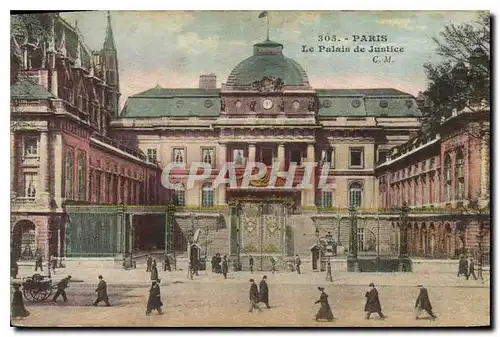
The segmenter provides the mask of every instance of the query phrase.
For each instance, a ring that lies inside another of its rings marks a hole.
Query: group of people
[[[269,288],[267,282],[267,277],[265,274],[260,282],[258,287],[253,278],[249,280],[250,284],[249,298],[250,302],[249,308],[249,312],[253,312],[253,309],[262,310],[258,304],[263,302],[269,310],[270,309],[269,300]]]
[[[475,265],[473,257],[472,259],[471,257],[469,261],[466,260],[468,259],[463,256],[460,256],[459,265],[457,276],[458,277],[462,276],[461,275],[465,276],[467,280],[470,279],[471,274],[476,281],[477,279],[475,272]]]
[[[365,319],[370,319],[371,313],[377,313],[380,319],[386,320],[387,316],[382,311],[382,307],[380,301],[378,291],[375,287],[374,283],[370,283],[368,291],[365,293],[366,301],[364,309],[366,313]],[[438,317],[434,314],[429,298],[428,291],[422,285],[418,285],[419,289],[419,294],[415,303],[415,318],[419,320],[421,312],[425,310],[429,315],[432,320],[434,320]],[[314,304],[320,304],[320,308],[315,317],[315,321],[333,321],[334,317],[328,301],[328,296],[324,291],[324,287],[318,287],[318,290],[321,292],[320,297]]]
[[[218,253],[212,257],[211,263],[212,271],[213,273],[222,274],[226,280],[229,269],[228,260],[227,255],[224,255],[221,259],[221,255]]]

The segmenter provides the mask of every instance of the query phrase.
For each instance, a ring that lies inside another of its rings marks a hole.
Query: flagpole
[[[267,14],[267,40],[269,40],[269,11]]]

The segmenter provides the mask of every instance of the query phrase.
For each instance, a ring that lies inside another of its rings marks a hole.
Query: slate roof
[[[138,94],[129,97],[121,113],[121,117],[126,117],[138,118],[145,117],[147,118],[154,117],[215,117],[220,115],[220,102],[219,95],[220,89],[176,88],[178,89],[165,89],[158,87],[150,89]]]
[[[55,98],[55,96],[49,92],[46,88],[34,82],[34,80],[28,78],[24,78],[11,85],[11,99],[28,100],[40,100],[52,98]]]

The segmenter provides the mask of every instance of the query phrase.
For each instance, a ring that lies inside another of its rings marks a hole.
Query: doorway
[[[262,147],[260,150],[260,162],[264,163],[266,166],[270,166],[273,164],[274,154],[274,149],[270,147]]]

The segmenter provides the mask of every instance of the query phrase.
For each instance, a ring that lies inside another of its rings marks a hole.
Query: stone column
[[[285,150],[284,145],[285,144],[281,143],[279,144],[278,145],[277,158],[279,165],[280,172],[281,170],[282,172],[285,168]]]
[[[481,178],[480,183],[480,191],[481,199],[488,199],[489,197],[489,139],[489,134],[485,133],[481,140],[481,152],[480,175]]]
[[[315,188],[316,190],[315,183],[315,169],[313,169],[311,176],[310,183],[312,186],[312,188],[307,189],[304,191],[305,195],[305,201],[307,206],[314,206],[315,202]],[[308,145],[307,143],[307,156],[306,161],[309,162],[315,162],[315,148],[313,143],[309,143]]]
[[[49,199],[49,194],[48,183],[49,173],[48,166],[49,162],[48,139],[47,132],[43,130],[40,134],[39,153],[39,186],[37,186],[36,196],[42,204],[48,205]]]
[[[57,206],[61,208],[61,199],[63,195],[62,187],[63,167],[63,145],[62,134],[59,133],[55,135],[54,146],[54,195]]]
[[[17,186],[16,180],[17,176],[16,165],[17,158],[16,153],[16,144],[15,135],[12,131],[10,134],[10,181],[11,199],[16,197],[17,193],[16,194],[17,190],[16,186]]]
[[[226,144],[221,143],[220,145],[219,143],[218,165],[218,169],[220,170],[223,168],[227,161],[227,148]],[[225,205],[227,204],[226,199],[226,191],[227,187],[226,184],[220,184],[218,187],[218,204],[221,205]]]
[[[251,162],[255,162],[256,156],[256,147],[255,143],[249,143],[248,148],[248,161]]]

